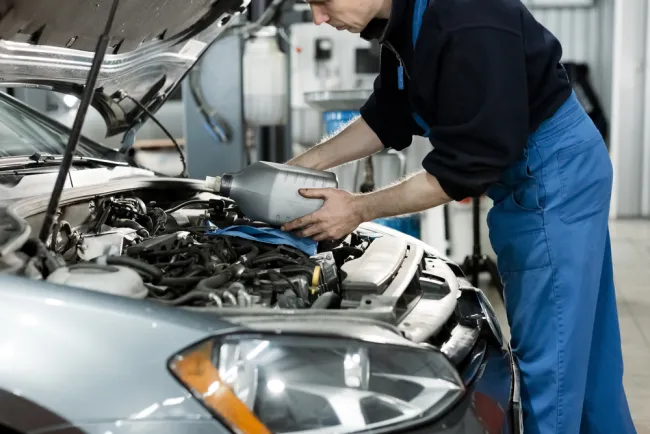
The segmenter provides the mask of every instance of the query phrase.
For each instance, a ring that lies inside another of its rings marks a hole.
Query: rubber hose
[[[330,291],[323,294],[311,305],[311,309],[336,309],[340,307],[341,301],[341,297],[335,293]]]
[[[345,257],[350,256],[354,256],[352,257],[358,258],[363,255],[363,250],[359,248],[355,247],[348,246],[344,246],[335,249],[331,252],[341,253],[339,254],[345,254]]]
[[[287,262],[293,264],[301,264],[298,260],[292,258],[287,255],[279,254],[272,255],[266,255],[263,257],[259,257],[251,262],[253,265],[257,265],[266,264],[270,262],[276,261],[281,262]]]
[[[176,306],[184,304],[193,301],[197,300],[210,301],[209,294],[210,293],[206,293],[197,291],[192,291],[178,298],[171,300],[167,300],[161,299],[157,300],[167,304]]]
[[[226,283],[230,279],[231,275],[230,270],[226,271],[211,277],[205,278],[198,282],[196,289],[200,291],[208,292],[213,291]]]
[[[184,276],[182,277],[186,278],[201,277],[206,277],[204,276],[200,276],[200,274],[205,273],[207,273],[208,270],[204,267],[198,266],[199,267],[192,270]]]
[[[172,262],[159,262],[155,264],[158,267],[173,267],[173,268],[186,266],[191,265],[196,262],[192,259],[182,259],[184,260],[179,260]]]
[[[109,265],[121,265],[133,268],[144,273],[150,277],[151,282],[155,284],[161,281],[163,277],[163,273],[161,269],[145,262],[138,260],[134,258],[123,256],[106,256],[106,263]]]
[[[302,273],[307,275],[310,279],[314,273],[315,267],[311,267],[304,265],[305,266],[297,265],[291,265],[289,266],[282,267],[278,270],[282,273]]]
[[[150,235],[148,231],[141,225],[133,220],[127,219],[115,219],[112,224],[116,227],[123,227],[132,229],[136,230],[136,233],[142,237],[146,238]]]
[[[201,276],[196,276],[194,277],[167,277],[162,279],[159,283],[159,285],[164,286],[186,286],[196,284],[201,280],[205,278]]]
[[[256,245],[251,245],[246,253],[240,256],[240,259],[243,264],[246,264],[250,262],[255,260],[259,253],[259,249]]]

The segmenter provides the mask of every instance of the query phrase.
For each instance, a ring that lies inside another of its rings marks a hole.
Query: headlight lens
[[[348,339],[294,335],[237,334],[211,339],[187,350],[170,361],[170,369],[179,380],[218,417],[239,433],[285,433],[342,434],[366,431],[383,432],[383,428],[394,427],[436,417],[456,401],[463,391],[463,385],[455,369],[441,353],[432,349],[373,343]]]

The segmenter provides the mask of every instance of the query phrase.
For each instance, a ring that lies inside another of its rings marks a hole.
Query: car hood
[[[109,46],[99,73],[92,105],[102,115],[107,125],[107,137],[128,131],[143,121],[144,111],[133,102],[123,97],[124,92],[136,99],[153,113],[161,106],[205,50],[224,30],[232,17],[244,11],[250,0],[120,0],[110,34]],[[34,86],[75,95],[80,97],[90,69],[96,44],[107,20],[112,1],[107,0],[11,0],[0,3],[0,85],[9,87]]]

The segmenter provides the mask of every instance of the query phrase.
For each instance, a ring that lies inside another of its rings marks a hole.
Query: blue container
[[[415,214],[411,215],[377,219],[373,221],[379,224],[396,230],[411,236],[417,239],[421,239],[421,220],[419,214]]]
[[[361,114],[359,111],[351,110],[342,110],[340,111],[329,111],[323,113],[323,119],[325,127],[325,135],[331,135],[337,132]]]

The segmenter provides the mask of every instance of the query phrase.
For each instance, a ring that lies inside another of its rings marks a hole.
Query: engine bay
[[[187,310],[215,313],[234,322],[284,321],[287,317],[318,317],[323,320],[372,321],[388,325],[412,341],[442,345],[455,336],[460,340],[468,329],[475,333],[476,318],[485,303],[466,281],[460,268],[430,248],[391,229],[372,223],[365,223],[342,240],[321,242],[311,252],[281,243],[275,244],[234,236],[224,228],[269,228],[266,224],[247,219],[234,201],[205,190],[203,184],[196,181],[160,178],[126,178],[112,183],[71,189],[64,194],[50,235],[44,243],[30,234],[43,225],[46,197],[29,198],[0,209],[0,226],[9,229],[0,233],[0,272],[71,287]],[[471,307],[458,310],[467,301]]]
[[[49,281],[134,298],[148,298],[167,305],[209,307],[260,307],[286,309],[339,309],[343,303],[342,284],[346,277],[345,264],[360,259],[375,239],[354,233],[344,240],[319,244],[316,254],[310,255],[290,245],[272,244],[218,233],[218,229],[236,226],[267,227],[264,223],[247,220],[233,201],[219,197],[193,198],[167,207],[129,194],[94,197],[88,204],[88,216],[78,226],[60,218],[55,225],[47,248],[65,262],[44,277]],[[375,264],[375,268],[392,270],[388,274],[394,274],[400,262],[393,249],[390,267],[385,264]],[[359,304],[361,298],[352,296],[345,302],[350,308]],[[376,285],[386,284],[387,277],[376,281]],[[353,284],[348,286],[349,294],[354,294]],[[374,256],[385,262],[387,257]],[[371,286],[367,291],[376,292]]]

